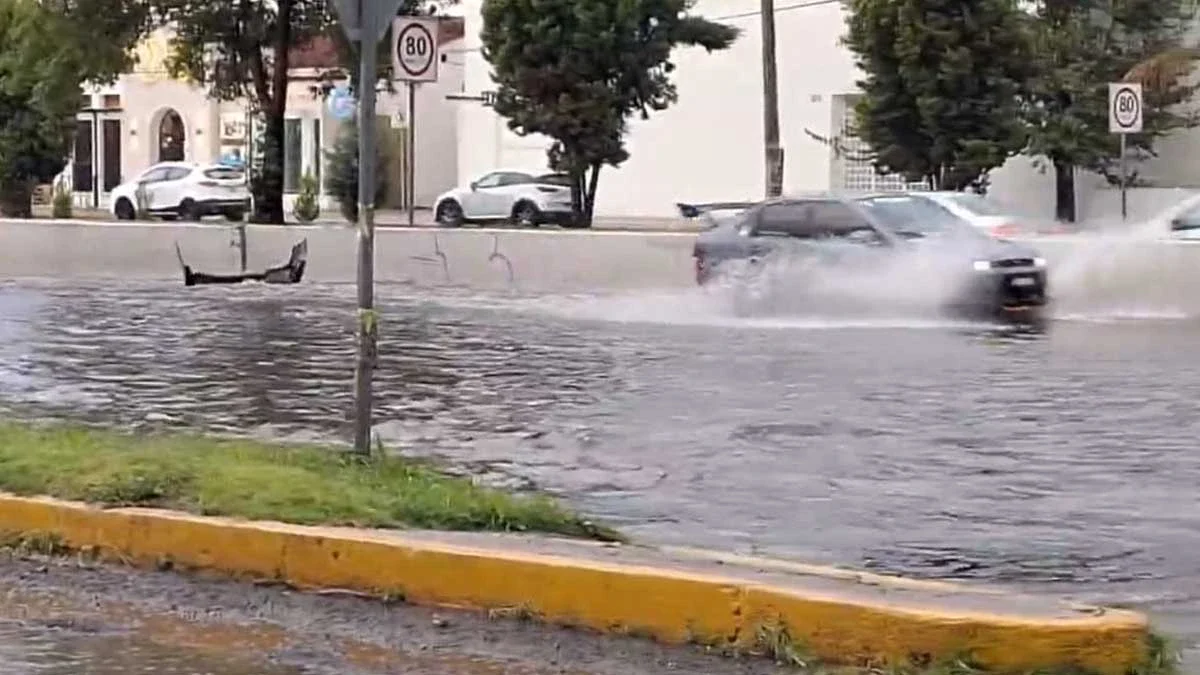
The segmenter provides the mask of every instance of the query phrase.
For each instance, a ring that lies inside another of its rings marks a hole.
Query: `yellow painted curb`
[[[0,531],[27,536],[51,533],[72,549],[93,548],[105,557],[146,565],[169,561],[178,567],[208,569],[240,577],[276,579],[304,588],[341,588],[399,597],[413,603],[522,613],[555,623],[588,627],[607,632],[646,634],[667,642],[731,643],[752,648],[763,628],[784,626],[808,653],[831,662],[883,665],[954,658],[967,654],[990,670],[1013,671],[1075,666],[1106,675],[1124,675],[1145,657],[1149,627],[1145,617],[1135,612],[1110,610],[1083,612],[1059,602],[973,591],[942,583],[880,584],[877,576],[864,583],[841,570],[792,564],[801,574],[787,578],[785,565],[766,571],[736,566],[737,558],[688,563],[663,550],[629,547],[625,549],[518,537],[324,528],[203,517],[152,509],[105,509],[47,498],[27,498],[0,493]]]

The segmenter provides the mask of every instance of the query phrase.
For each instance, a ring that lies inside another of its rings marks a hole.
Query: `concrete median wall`
[[[505,287],[511,284],[532,290],[614,289],[692,284],[691,247],[695,236],[684,233],[659,233],[540,231],[400,229],[378,229],[376,241],[376,279],[381,282],[409,282],[424,285],[454,284],[475,287]],[[174,249],[177,242],[187,262],[197,271],[237,272],[238,251],[233,245],[236,229],[222,224],[204,225],[149,224],[125,225],[38,221],[20,222],[0,222],[0,277],[102,277],[173,279],[182,277]],[[248,265],[251,270],[282,263],[292,245],[304,237],[309,241],[309,265],[306,279],[329,282],[354,282],[356,270],[356,229],[342,226],[287,227],[247,226]]]
[[[377,281],[487,288],[515,287],[526,290],[563,292],[693,287],[691,251],[696,234],[678,232],[459,230],[388,228],[377,231],[376,272]],[[0,277],[179,279],[181,275],[175,253],[176,242],[193,268],[214,272],[236,272],[235,228],[225,225],[136,224],[130,225],[37,221],[0,221]],[[1110,302],[1124,294],[1142,303],[1185,303],[1200,308],[1200,244],[1148,240],[1059,237],[1030,241],[1051,261],[1053,293],[1071,303]],[[353,283],[356,269],[356,230],[342,226],[283,227],[247,226],[249,268],[258,269],[282,262],[293,244],[305,237],[309,240],[310,260],[307,278],[315,281]]]

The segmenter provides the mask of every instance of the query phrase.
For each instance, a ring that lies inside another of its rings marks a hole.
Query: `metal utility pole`
[[[776,60],[775,5],[773,0],[761,0],[762,65],[763,83],[763,102],[765,177],[766,194],[768,198],[779,197],[782,193],[784,162],[784,153],[780,143],[778,90]]]
[[[377,27],[365,21],[359,37],[360,69],[358,100],[358,152],[359,156],[358,195],[357,269],[358,339],[355,375],[355,451],[362,455],[370,454],[373,405],[373,373],[377,347],[377,317],[374,307],[374,240],[375,134],[376,128],[375,114],[377,69],[376,64]],[[362,6],[369,0],[358,0],[360,17],[373,16]]]
[[[358,99],[358,144],[357,305],[357,352],[354,389],[355,397],[355,452],[364,456],[370,454],[373,406],[373,373],[377,357],[378,317],[374,307],[374,219],[376,140],[376,116],[377,46],[395,19],[401,0],[332,0],[346,38],[359,46],[360,68]]]

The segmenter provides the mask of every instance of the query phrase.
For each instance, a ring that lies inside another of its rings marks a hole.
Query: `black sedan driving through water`
[[[767,270],[781,267],[804,273],[788,283],[827,289],[835,276],[846,287],[850,278],[858,291],[872,285],[877,297],[922,298],[936,302],[938,308],[973,313],[1035,313],[1048,302],[1046,261],[1034,249],[1018,243],[991,238],[918,191],[846,195],[832,193],[772,199],[756,203],[732,202],[677,206],[686,218],[703,218],[709,227],[700,233],[694,247],[696,282],[702,285],[731,278],[735,284],[760,279]]]

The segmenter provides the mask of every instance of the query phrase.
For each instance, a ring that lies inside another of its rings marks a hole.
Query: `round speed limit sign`
[[[1109,113],[1110,129],[1113,133],[1136,133],[1142,131],[1143,121],[1143,106],[1141,85],[1125,83],[1119,83],[1110,86],[1110,109]]]
[[[394,72],[396,79],[411,82],[429,82],[437,80],[437,64],[438,50],[436,38],[437,24],[427,19],[407,17],[396,19],[394,27],[395,42],[394,47]]]

